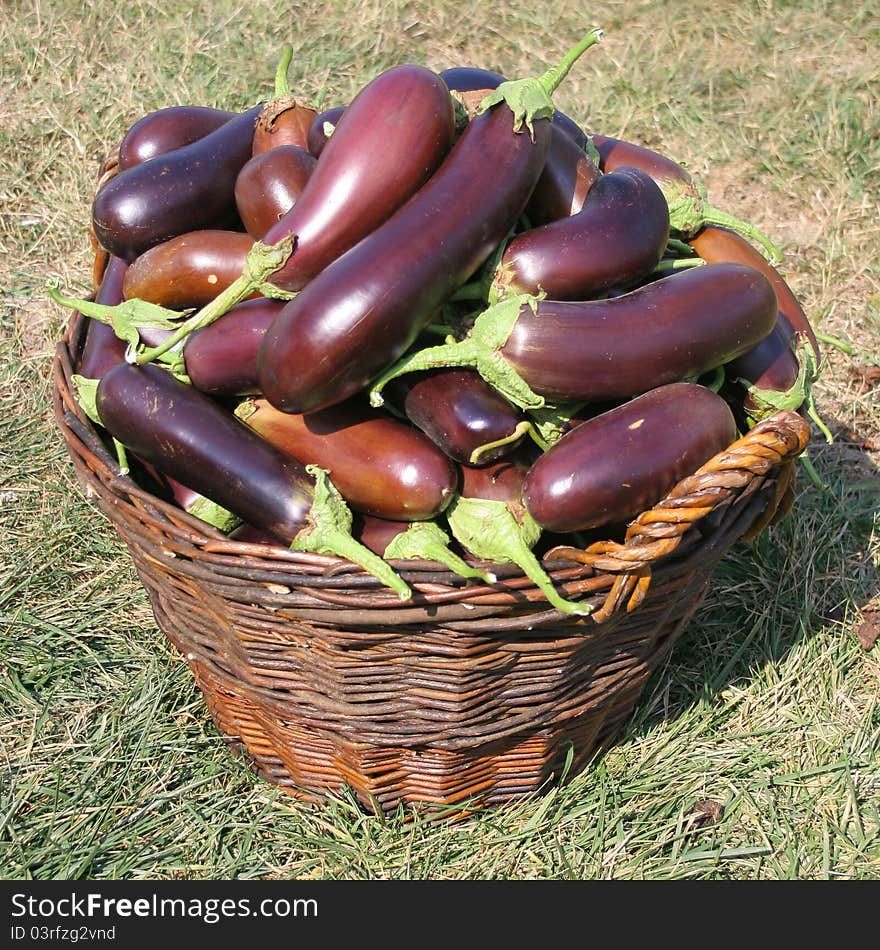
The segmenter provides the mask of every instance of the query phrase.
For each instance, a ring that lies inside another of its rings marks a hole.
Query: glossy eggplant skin
[[[185,232],[225,226],[236,214],[234,190],[236,177],[251,155],[254,125],[261,106],[256,106],[225,123],[214,131],[189,144],[122,171],[103,186],[95,196],[92,207],[92,226],[99,244],[111,253],[130,262],[151,247]]]
[[[327,131],[327,125],[332,126],[334,130],[346,107],[342,106],[335,106],[322,111],[315,117],[310,125],[307,135],[307,149],[317,159],[329,138]]]
[[[540,225],[575,213],[580,210],[590,187],[600,174],[598,168],[584,152],[588,137],[571,118],[556,110],[552,119],[553,131],[544,168],[525,210],[531,224]],[[456,67],[440,72],[450,89],[456,92],[470,115],[488,92],[506,80],[500,73],[473,67]]]
[[[607,136],[592,134],[590,138],[600,157],[599,166],[603,172],[609,172],[623,166],[638,168],[650,176],[658,185],[668,198],[683,194],[698,196],[694,180],[684,167],[672,159],[644,146]]]
[[[296,234],[296,247],[285,264],[271,276],[271,282],[288,291],[302,290],[320,271],[384,222],[431,176],[452,146],[455,128],[453,104],[448,89],[437,74],[420,66],[406,65],[387,69],[361,89],[342,116],[295,205],[262,238],[268,246]]]
[[[591,187],[581,210],[575,214],[519,234],[506,246],[496,278],[496,286],[508,293],[544,293],[554,300],[580,300],[599,294],[611,287],[627,287],[650,272],[662,258],[669,239],[669,216],[667,203],[660,189],[648,175],[636,169],[623,167],[600,177]]]
[[[768,393],[784,393],[790,390],[798,380],[800,371],[800,362],[791,347],[790,338],[781,327],[785,317],[778,317],[776,325],[770,334],[744,354],[725,365],[726,387],[732,404],[745,412],[746,418],[764,409],[748,390],[754,388],[759,396],[762,391]]]
[[[149,113],[134,123],[125,134],[119,146],[118,169],[122,171],[192,143],[217,129],[238,115],[238,113],[204,106],[180,105],[159,109]]]
[[[118,337],[111,326],[95,319],[86,318],[87,322],[87,330],[77,370],[78,374],[88,379],[99,379],[113,366],[124,360],[127,346],[126,342]],[[115,306],[123,301],[123,282],[129,264],[121,259],[111,255],[108,260],[101,282],[95,294],[95,302],[110,306]]]
[[[253,156],[260,155],[280,146],[295,146],[307,150],[308,142],[308,131],[318,112],[291,96],[281,96],[266,102],[257,119],[254,132],[252,150]]]
[[[525,479],[530,467],[519,459],[504,459],[485,466],[461,465],[461,480],[459,494],[464,498],[472,498],[504,502],[513,513],[517,507],[523,505],[522,494]]]
[[[389,384],[387,392],[390,402],[401,409],[410,422],[422,431],[451,458],[462,463],[470,463],[474,451],[486,444],[511,438],[522,421],[522,414],[505,400],[474,371],[466,369],[443,369],[422,373],[416,373],[400,377]],[[513,441],[488,451],[480,457],[481,463],[488,463],[512,452],[522,440],[522,435]]]
[[[599,168],[586,153],[564,130],[560,129],[556,120],[558,112],[554,118],[554,130],[546,165],[526,208],[526,214],[532,226],[540,226],[578,213],[582,208],[589,192],[600,176]]]
[[[395,521],[364,514],[358,514],[355,519],[353,534],[358,541],[379,556],[384,558],[384,553],[395,537],[407,530],[412,522]]]
[[[359,244],[328,267],[286,306],[265,338],[259,357],[260,387],[275,407],[290,412],[310,412],[349,398],[403,354],[446,301],[483,264],[518,219],[543,168],[553,126],[547,118],[534,121],[534,140],[527,131],[514,132],[512,111],[504,103],[474,118],[465,128],[443,164],[409,202]],[[345,116],[330,144],[345,127]]]
[[[125,276],[123,288],[126,299],[138,298],[166,307],[179,310],[204,306],[241,275],[249,252],[254,242],[250,235],[242,232],[207,228],[178,235],[148,249],[132,261]]]
[[[585,530],[629,520],[658,502],[682,478],[693,473],[708,460],[729,446],[737,436],[733,414],[722,397],[698,384],[680,382],[657,387],[572,429],[533,463],[523,483],[523,498],[530,515],[546,530],[561,533]]]
[[[702,374],[747,352],[771,332],[776,321],[777,303],[771,283],[758,271],[742,264],[722,263],[690,268],[617,297],[588,301],[539,300],[535,312],[525,303],[511,333],[500,352],[531,388],[551,402],[593,402],[624,398],[662,385]]]
[[[270,150],[257,154],[247,162],[238,175],[235,186],[235,201],[240,218],[248,233],[256,240],[261,240],[269,229],[279,221],[293,206],[305,187],[316,165],[316,159],[307,150],[295,145],[278,145]]]
[[[382,411],[373,410],[361,400],[353,400],[307,415],[280,412],[263,398],[251,402],[252,412],[244,417],[247,425],[269,442],[304,465],[314,464],[328,471],[335,486],[352,509],[389,520],[410,521],[432,519],[447,506],[458,486],[458,469],[422,432]]]
[[[265,441],[214,400],[194,388],[175,380],[167,371],[153,364],[138,366],[122,363],[107,371],[97,389],[97,407],[108,431],[130,450],[162,472],[237,515],[246,522],[289,545],[305,524],[313,499],[314,481],[299,463]]]
[[[186,373],[192,385],[204,392],[216,396],[246,395],[258,392],[257,367],[257,356],[262,339],[269,327],[284,305],[282,301],[261,297],[257,297],[234,306],[216,321],[190,335],[184,344],[183,353]]]
[[[730,230],[713,225],[705,225],[688,243],[706,263],[735,262],[748,265],[760,271],[771,283],[776,294],[779,311],[779,329],[788,343],[796,333],[802,335],[811,343],[817,362],[821,359],[820,348],[810,321],[796,296],[777,269],[744,237]]]

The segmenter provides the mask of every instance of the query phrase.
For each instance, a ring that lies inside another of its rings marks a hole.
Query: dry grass
[[[50,279],[77,293],[89,290],[88,204],[99,162],[135,119],[152,108],[186,101],[238,109],[267,95],[282,42],[294,44],[291,85],[318,105],[344,102],[379,69],[406,60],[433,66],[479,65],[512,75],[538,71],[588,27],[575,8],[513,1],[495,9],[400,0],[295,4],[284,20],[267,0],[165,4],[15,0],[0,19],[0,347],[0,444],[0,631],[0,737],[4,778],[0,792],[0,868],[6,877],[123,878],[875,878],[880,876],[880,663],[855,637],[855,626],[880,604],[877,585],[880,416],[877,381],[866,368],[880,363],[880,68],[876,56],[880,30],[868,3],[608,2],[601,11],[606,40],[584,58],[557,95],[557,105],[594,130],[623,135],[683,160],[706,184],[714,204],[753,221],[784,247],[783,271],[820,330],[853,344],[853,355],[829,345],[816,402],[837,438],[830,446],[816,439],[810,452],[829,490],[820,493],[803,479],[794,512],[783,524],[725,559],[705,607],[647,690],[627,731],[604,759],[560,790],[454,824],[424,816],[367,818],[344,796],[318,806],[299,805],[253,777],[217,736],[186,668],[158,631],[125,550],[79,494],[49,409],[49,364],[65,315],[43,296]]]

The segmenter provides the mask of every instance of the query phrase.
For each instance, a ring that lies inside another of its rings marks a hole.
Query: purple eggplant
[[[313,119],[307,133],[307,147],[310,153],[317,159],[320,155],[323,149],[345,110],[345,106],[335,106],[322,111]]]
[[[213,300],[240,275],[254,242],[249,234],[231,230],[206,228],[181,234],[153,246],[132,261],[126,274],[123,288],[126,300],[141,299],[168,308],[180,310],[201,307]]]
[[[282,312],[264,340],[259,359],[260,386],[272,404],[283,411],[306,413],[341,401],[359,391],[410,346],[448,298],[474,274],[516,222],[542,170],[551,136],[552,103],[548,93],[562,80],[576,58],[598,38],[595,30],[584,39],[558,67],[539,80],[523,80],[544,97],[544,106],[535,116],[514,113],[503,97],[522,86],[518,83],[503,84],[496,92],[499,98],[466,126],[444,163],[409,202],[353,249],[325,268]],[[348,109],[318,163],[313,182],[334,143],[344,130],[354,104]]]
[[[293,206],[303,191],[316,165],[316,160],[306,149],[293,145],[278,145],[268,151],[257,154],[245,164],[238,176],[235,187],[235,199],[239,215],[248,233],[256,240],[260,240]]]
[[[431,519],[440,513],[450,501],[458,486],[459,475],[457,466],[419,430],[385,412],[372,409],[361,400],[352,400],[306,415],[280,412],[264,399],[254,398],[239,406],[235,413],[263,438],[304,465],[312,464],[328,471],[339,493],[354,510],[391,520],[410,521]]]
[[[96,194],[92,207],[92,226],[98,242],[111,253],[131,262],[149,248],[182,233],[207,228],[225,227],[236,216],[234,186],[237,175],[251,155],[254,125],[261,106],[256,106],[232,119],[207,135],[179,148],[121,172],[105,184]]]
[[[669,206],[671,228],[687,240],[708,224],[714,224],[731,229],[758,243],[770,259],[778,261],[782,257],[779,249],[754,226],[712,206],[708,201],[706,188],[681,165],[670,158],[646,147],[611,137],[593,134],[590,139],[599,156],[599,168],[606,173],[622,166],[638,168],[650,175],[662,190]]]
[[[109,434],[161,472],[207,498],[292,548],[348,557],[392,587],[404,599],[412,595],[407,585],[380,559],[350,537],[351,514],[322,470],[303,466],[259,436],[210,397],[178,381],[158,365],[137,366],[122,363],[106,372],[97,389],[97,408]]]
[[[159,109],[145,115],[131,126],[120,143],[118,157],[118,168],[120,172],[192,143],[215,131],[238,115],[239,113],[202,106],[180,105]]]
[[[177,367],[177,372],[187,377],[192,385],[203,392],[216,396],[247,395],[259,392],[257,373],[257,356],[263,337],[283,306],[283,302],[262,297],[257,297],[238,304],[212,324],[195,332],[188,337],[182,348],[182,365]]]
[[[111,367],[124,360],[127,343],[116,335],[111,325],[88,317],[87,330],[78,368],[78,374],[85,379],[97,380]],[[128,265],[124,260],[111,255],[94,299],[97,303],[108,306],[118,305],[124,299],[123,284]]]
[[[533,463],[525,478],[522,491],[523,502],[533,518],[543,528],[561,534],[627,521],[659,501],[680,479],[695,472],[704,463],[731,444],[736,437],[736,424],[731,410],[722,397],[700,385],[682,382],[660,386],[573,428]]]
[[[667,203],[660,189],[647,174],[636,169],[623,167],[601,176],[591,187],[581,210],[575,214],[519,234],[512,239],[504,251],[494,277],[492,292],[497,300],[509,294],[542,293],[555,300],[581,300],[601,293],[612,287],[627,287],[650,272],[662,258],[669,239],[669,217]]]
[[[476,373],[470,370],[449,369],[403,377],[394,381],[389,390],[390,400],[449,457],[459,462],[475,465],[492,462],[512,452],[526,435],[528,424],[521,413],[500,396]]]
[[[442,367],[473,366],[512,403],[526,409],[542,408],[546,401],[553,403],[597,402],[629,397],[665,383],[696,377],[742,355],[768,335],[776,324],[777,304],[772,285],[759,271],[745,265],[720,263],[691,268],[653,282],[618,297],[586,301],[539,300],[529,295],[510,297],[479,315],[465,339],[411,353],[373,383],[371,400],[379,405],[383,386],[401,374]]]

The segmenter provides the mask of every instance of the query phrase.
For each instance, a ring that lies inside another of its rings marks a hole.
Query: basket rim
[[[795,411],[781,410],[772,414],[677,484],[657,504],[629,521],[624,542],[598,540],[584,549],[561,545],[546,552],[540,562],[563,595],[593,602],[592,620],[602,624],[620,610],[632,611],[644,600],[654,571],[679,561],[683,570],[702,554],[716,560],[743,535],[753,536],[773,518],[786,491],[792,492],[794,461],[810,441],[809,423]],[[76,398],[73,377],[88,320],[73,310],[53,356],[53,412],[85,492],[105,501],[101,507],[112,522],[121,505],[128,505],[147,532],[161,533],[170,556],[197,558],[216,572],[280,587],[292,573],[314,602],[312,611],[330,610],[335,617],[341,608],[378,607],[389,621],[423,614],[427,608],[402,605],[396,594],[357,565],[340,557],[292,551],[283,546],[237,541],[171,503],[152,494],[119,470],[91,420],[85,415]],[[388,560],[429,607],[459,606],[471,614],[483,607],[490,614],[501,608],[527,608],[532,623],[574,618],[548,605],[545,596],[516,565],[476,562],[497,575],[496,585],[462,578],[435,561]],[[735,524],[706,527],[741,499],[769,495],[760,506],[749,506],[749,517],[734,518]]]

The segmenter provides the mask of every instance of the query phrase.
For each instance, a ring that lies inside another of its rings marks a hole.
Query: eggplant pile
[[[412,558],[438,560],[463,577],[495,584],[492,564],[515,563],[562,612],[586,615],[590,606],[562,597],[540,564],[551,545],[622,537],[627,524],[757,421],[781,407],[813,412],[810,393],[821,355],[807,316],[778,270],[776,247],[752,226],[708,204],[706,190],[669,157],[583,128],[554,107],[551,94],[602,31],[592,30],[541,77],[513,80],[481,67],[453,65],[440,71],[404,63],[375,75],[349,102],[319,112],[291,94],[285,74],[291,48],[286,47],[273,98],[240,113],[193,105],[159,109],[135,120],[120,145],[118,171],[93,197],[92,232],[108,260],[93,301],[50,295],[85,315],[87,330],[74,379],[82,408],[115,447],[122,466],[151,489],[240,542],[277,544],[349,558],[405,600],[413,591],[389,562]]]

